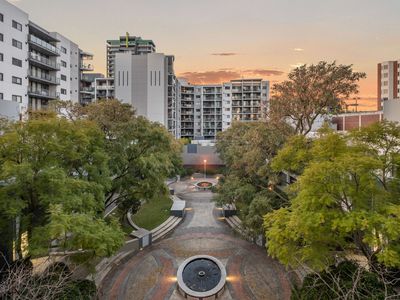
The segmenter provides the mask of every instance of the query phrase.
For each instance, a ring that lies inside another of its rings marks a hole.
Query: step
[[[173,223],[170,223],[169,226],[164,227],[163,229],[156,232],[153,236],[153,241],[156,240],[170,232],[173,229],[178,225],[179,225],[182,220],[182,218],[179,218],[177,216]]]
[[[231,217],[227,218],[226,219],[226,220],[230,227],[237,232],[242,235],[246,236],[246,234],[244,230],[241,225],[242,224],[237,224],[237,220],[236,220]]]
[[[158,233],[163,231],[167,228],[168,228],[175,223],[175,221],[180,217],[176,217],[172,216],[172,218],[168,220],[168,222],[163,223],[162,226],[158,226],[160,227],[156,229],[158,230],[153,230],[152,232],[153,236],[157,235]]]
[[[178,216],[175,221],[169,226],[164,228],[162,231],[158,231],[158,232],[154,234],[153,239],[152,237],[153,242],[163,237],[169,233],[176,227],[179,225],[182,220],[182,218],[178,218]]]
[[[231,217],[233,219],[239,224],[243,223],[242,222],[240,218],[237,216],[235,215]]]
[[[174,216],[170,216],[168,219],[161,224],[155,228],[150,231],[154,234],[157,231],[161,229],[161,228],[165,226],[171,222],[174,222],[172,221],[176,218]]]

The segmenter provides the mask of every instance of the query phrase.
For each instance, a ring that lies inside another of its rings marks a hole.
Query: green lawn
[[[170,215],[170,209],[172,205],[171,199],[167,196],[161,196],[151,200],[141,206],[140,210],[133,216],[134,223],[140,227],[150,230],[153,229],[165,221]]]

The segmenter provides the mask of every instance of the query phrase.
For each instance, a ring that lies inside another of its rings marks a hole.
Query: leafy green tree
[[[161,124],[151,122],[143,117],[136,116],[133,108],[129,105],[123,104],[116,100],[108,100],[94,103],[82,108],[78,118],[90,120],[96,122],[103,131],[105,135],[106,150],[110,158],[109,165],[112,182],[106,193],[106,203],[118,203],[118,207],[123,213],[132,208],[134,213],[140,206],[140,200],[150,200],[158,194],[167,192],[164,182],[168,176],[175,175],[181,166],[181,143],[173,138]]]
[[[256,235],[261,234],[263,229],[262,224],[263,215],[273,209],[284,205],[285,199],[281,194],[273,189],[270,185],[271,181],[276,181],[275,174],[270,172],[269,162],[276,154],[278,150],[284,143],[286,139],[292,132],[292,128],[285,123],[278,124],[267,122],[241,123],[234,123],[228,130],[218,134],[216,147],[220,156],[225,163],[227,172],[218,185],[216,200],[218,204],[235,203],[245,226],[247,227],[249,233]]]
[[[324,62],[320,62],[315,65],[304,65],[295,69],[288,74],[288,80],[273,86],[268,113],[271,120],[279,121],[286,120],[294,126],[296,133],[304,135],[311,131],[313,125],[318,118],[339,112],[343,104],[343,100],[347,99],[352,95],[358,93],[358,81],[366,77],[365,73],[355,72],[352,69],[352,65],[338,65],[334,62],[330,63]]]
[[[395,169],[400,148],[398,136],[400,131],[400,125],[384,122],[348,136],[343,136],[325,129],[321,133],[321,137],[312,142],[312,146],[297,150],[297,143],[290,144],[278,154],[276,160],[281,161],[283,157],[290,153],[309,151],[308,160],[304,160],[304,171],[290,189],[291,193],[291,205],[265,215],[266,236],[268,241],[268,252],[286,265],[296,266],[300,263],[305,263],[316,269],[321,269],[333,263],[337,257],[346,257],[350,254],[358,254],[363,256],[373,270],[381,263],[388,267],[400,267],[400,208],[398,194],[398,173],[389,180],[387,171]],[[297,169],[295,161],[294,166],[284,167]],[[382,175],[386,172],[386,179]]]
[[[16,123],[8,127],[0,137],[0,210],[3,219],[1,231],[10,233],[6,224],[15,221],[20,229],[16,232],[11,232],[16,238],[17,248],[21,257],[22,253],[21,244],[23,233],[27,233],[29,249],[24,249],[31,254],[40,255],[48,253],[52,242],[57,239],[59,251],[74,251],[80,249],[108,255],[119,247],[123,241],[120,228],[111,224],[113,231],[108,230],[110,225],[101,220],[104,208],[104,194],[110,185],[107,154],[104,150],[104,139],[103,134],[93,122],[85,121],[72,122],[52,116],[40,117],[23,123]],[[96,223],[98,232],[103,234],[103,241],[91,242],[83,241],[82,236],[88,238],[95,233],[92,227],[88,227],[89,223],[94,226]],[[108,252],[102,249],[107,248]]]

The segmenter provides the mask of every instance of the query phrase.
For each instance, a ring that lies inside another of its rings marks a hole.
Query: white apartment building
[[[138,115],[144,116],[152,121],[162,123],[175,137],[177,134],[177,105],[175,92],[176,86],[176,81],[173,68],[174,57],[158,53],[152,53],[140,55],[133,54],[132,52],[115,53],[115,75],[114,79],[115,97],[122,102],[130,104],[135,108]]]
[[[20,119],[29,107],[33,110],[46,108],[50,101],[55,99],[70,100],[77,102],[81,101],[82,77],[83,71],[89,71],[93,70],[92,66],[88,67],[81,63],[87,55],[79,49],[78,45],[57,32],[50,32],[29,20],[29,15],[5,0],[0,0],[0,115],[13,119]],[[91,98],[95,96],[93,90]]]
[[[96,78],[95,79],[95,100],[101,100],[114,99],[115,95],[114,90],[115,90],[114,83],[114,78],[104,78],[98,77]]]
[[[195,139],[210,140],[214,140],[218,132],[225,130],[231,126],[232,122],[238,121],[245,122],[257,121],[261,119],[268,103],[269,95],[269,81],[264,81],[260,79],[240,79],[217,85],[192,85],[183,80],[179,80],[178,89],[179,116],[178,137]]]
[[[107,40],[106,53],[107,51],[107,77],[114,78],[115,72],[115,55],[118,53],[123,53],[128,52],[132,54],[137,55],[152,53],[156,52],[156,46],[152,40],[145,40],[140,37],[131,36],[127,32],[125,36],[120,36],[119,39],[113,40]]]
[[[395,61],[389,61],[383,62],[378,64],[377,68],[378,88],[377,86],[378,94],[378,105],[377,110],[382,110],[383,105],[386,100],[398,99],[400,94],[400,60]]]
[[[28,81],[27,73],[28,67],[28,47],[27,40],[29,29],[28,25],[29,23],[28,14],[19,9],[5,0],[0,0],[0,117],[8,117],[12,119],[19,119],[22,111],[25,111],[28,107],[28,97],[27,93]]]

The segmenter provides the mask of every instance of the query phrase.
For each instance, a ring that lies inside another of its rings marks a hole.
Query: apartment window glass
[[[0,53],[0,61],[3,61],[4,59],[3,53]]]
[[[16,95],[12,95],[12,101],[20,103],[22,103],[22,96]]]
[[[63,47],[61,47],[61,53],[62,51],[65,55],[67,53],[67,49]]]
[[[12,79],[12,83],[15,84],[22,85],[22,78],[17,77],[13,76]]]
[[[12,41],[12,45],[17,48],[20,49],[22,49],[22,42],[21,42],[17,40],[13,39]]]
[[[0,81],[3,81],[3,75],[4,77],[3,73],[0,73]]]
[[[22,67],[22,60],[16,59],[17,58],[12,58],[12,64],[19,67]]]
[[[61,75],[61,79],[62,81],[66,81],[67,79],[68,78],[64,75]]]
[[[4,22],[4,15],[0,13],[0,22]]]
[[[62,68],[63,67],[67,67],[67,63],[65,61],[61,61]]]
[[[18,23],[17,21],[13,20],[12,23],[12,27],[20,31],[22,31],[22,24]]]
[[[65,89],[61,89],[61,94],[66,95],[67,94],[67,90]]]
[[[0,93],[0,100],[3,100],[3,93]]]
[[[0,41],[3,42],[4,40],[4,36],[1,32],[0,34]]]

